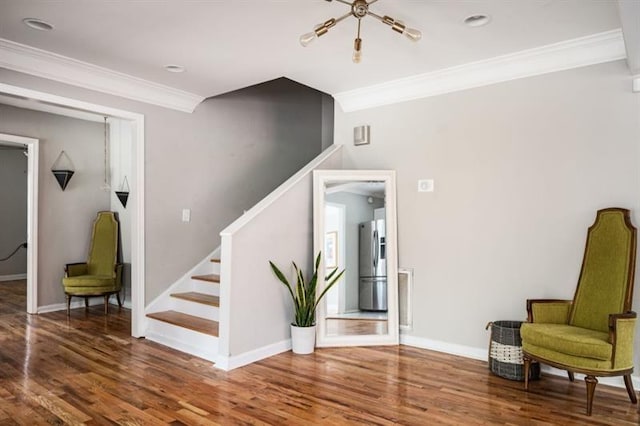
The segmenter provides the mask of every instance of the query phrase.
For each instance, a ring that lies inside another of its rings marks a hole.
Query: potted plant
[[[279,280],[288,290],[291,296],[294,306],[294,321],[291,325],[292,345],[293,352],[299,354],[308,354],[313,352],[315,347],[316,309],[320,301],[330,288],[338,282],[344,273],[344,270],[338,273],[338,267],[334,268],[325,278],[326,285],[320,294],[316,296],[318,276],[318,270],[321,258],[321,251],[315,261],[314,272],[310,280],[306,281],[300,268],[293,262],[292,262],[296,275],[296,280],[295,285],[291,285],[285,276],[273,262],[269,262],[274,273]]]

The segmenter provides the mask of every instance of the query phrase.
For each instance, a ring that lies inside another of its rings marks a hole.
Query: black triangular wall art
[[[115,191],[115,193],[122,205],[126,208],[126,205],[128,200],[129,192],[127,191]]]
[[[63,192],[66,188],[70,180],[74,173],[74,171],[68,170],[52,170],[53,173]]]

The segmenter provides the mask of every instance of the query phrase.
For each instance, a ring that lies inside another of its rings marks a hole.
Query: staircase
[[[218,355],[218,343],[220,292],[220,259],[215,257],[205,264],[199,265],[189,274],[169,289],[168,296],[161,299],[157,306],[153,306],[153,312],[147,314],[148,326],[147,338],[154,341],[181,351],[190,353],[210,361],[215,362]]]

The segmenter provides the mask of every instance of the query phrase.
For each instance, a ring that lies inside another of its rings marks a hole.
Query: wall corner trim
[[[357,89],[333,94],[345,112],[349,112],[391,104],[440,95],[517,79],[618,60],[626,58],[625,44],[621,28],[613,30],[521,51],[484,60],[391,81]]]
[[[640,75],[637,75],[633,77],[632,90],[635,93],[640,93]]]
[[[205,97],[153,82],[47,51],[5,39],[0,38],[0,67],[19,72],[121,97],[180,111],[190,113],[194,111],[197,105],[203,101]]]

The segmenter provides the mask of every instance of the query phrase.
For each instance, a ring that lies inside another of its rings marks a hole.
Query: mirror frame
[[[314,255],[324,249],[325,225],[325,190],[328,183],[357,181],[361,182],[374,181],[385,183],[385,198],[387,257],[387,299],[388,305],[387,334],[377,335],[353,335],[327,336],[326,311],[326,302],[324,298],[318,305],[316,316],[317,329],[316,347],[352,346],[393,345],[399,345],[398,288],[398,264],[396,194],[396,175],[394,170],[314,170],[313,175],[314,211],[313,219],[314,231]],[[318,295],[324,289],[325,278],[324,255],[318,273]]]

